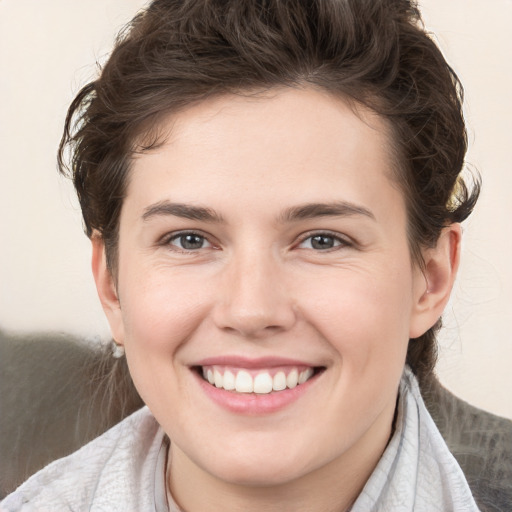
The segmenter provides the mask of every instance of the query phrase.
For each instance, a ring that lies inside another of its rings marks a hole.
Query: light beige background
[[[80,214],[69,184],[56,173],[55,155],[67,106],[80,87],[96,74],[96,61],[102,63],[117,31],[144,2],[137,0],[0,0],[0,328],[19,331],[58,330],[81,334],[92,342],[107,338],[108,329],[97,301],[89,268],[90,245],[81,231]],[[463,398],[483,408],[512,418],[512,167],[510,154],[512,145],[512,0],[422,0],[425,21],[465,85],[470,146],[467,162],[481,171],[484,181],[483,195],[473,218],[466,224],[463,263],[451,304],[446,315],[438,369],[442,382]]]

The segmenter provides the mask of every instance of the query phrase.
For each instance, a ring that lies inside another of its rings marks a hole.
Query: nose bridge
[[[260,337],[269,333],[288,329],[294,323],[295,316],[291,294],[286,284],[286,278],[282,263],[271,251],[260,251],[253,247],[233,254],[223,281],[223,289],[220,293],[216,315],[217,325],[223,329],[233,331],[248,337]]]

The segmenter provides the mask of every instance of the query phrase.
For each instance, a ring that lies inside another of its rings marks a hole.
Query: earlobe
[[[117,344],[122,345],[124,342],[124,333],[120,303],[114,280],[108,267],[106,262],[105,247],[103,239],[99,234],[94,234],[91,239],[92,245],[92,269],[98,295],[104,311],[110,326],[112,335]]]
[[[410,331],[410,338],[416,338],[422,335],[435,324],[440,317],[449,299],[455,280],[459,264],[461,240],[461,224],[451,224],[443,229],[435,247],[427,249],[423,252],[425,266],[416,277],[414,293],[414,300]]]

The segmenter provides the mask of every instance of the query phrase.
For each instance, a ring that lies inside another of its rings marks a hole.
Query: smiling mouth
[[[261,395],[273,393],[295,388],[305,383],[326,368],[320,367],[289,367],[266,369],[261,370],[236,368],[215,365],[195,367],[199,374],[203,379],[214,387],[237,393],[251,394],[252,393]]]

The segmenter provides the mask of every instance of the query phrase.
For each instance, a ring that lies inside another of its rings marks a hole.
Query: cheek
[[[302,291],[302,311],[308,322],[314,325],[324,338],[343,359],[350,360],[360,366],[365,366],[371,361],[377,361],[402,359],[408,340],[411,305],[411,282],[407,275],[401,275],[389,267],[391,272],[381,276],[358,272],[353,272],[333,278],[311,282],[308,293]]]
[[[182,275],[178,272],[173,272],[168,269],[151,269],[146,271],[142,268],[138,275],[133,275],[124,280],[124,286],[121,292],[121,306],[126,336],[127,351],[131,348],[138,350],[165,352],[174,352],[179,344],[188,337],[204,318],[211,301],[211,291],[206,286],[199,286],[200,280],[191,280],[189,275]]]
[[[189,391],[182,386],[184,367],[181,363],[181,349],[194,334],[207,316],[209,293],[207,289],[198,287],[197,283],[163,269],[153,269],[149,272],[141,271],[137,274],[125,275],[124,284],[121,294],[121,305],[125,334],[126,356],[131,377],[142,399],[153,411],[160,411],[164,403],[164,409],[175,410],[173,404],[187,402]]]

